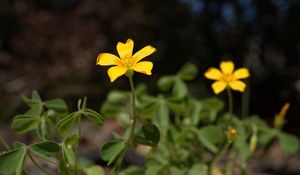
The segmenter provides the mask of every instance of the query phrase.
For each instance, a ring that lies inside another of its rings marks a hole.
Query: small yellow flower
[[[220,70],[216,68],[209,68],[204,74],[207,79],[215,80],[217,81],[212,84],[212,88],[215,94],[222,92],[225,88],[229,86],[232,89],[238,91],[243,92],[246,86],[246,84],[239,80],[246,78],[250,76],[249,71],[247,68],[240,68],[235,71],[234,70],[234,63],[231,61],[222,61],[220,65]]]
[[[118,42],[117,45],[117,49],[119,56],[119,57],[115,55],[108,53],[100,53],[98,56],[96,63],[97,65],[106,66],[114,66],[108,69],[108,75],[111,81],[112,82],[122,75],[126,74],[127,71],[134,71],[149,75],[151,75],[151,71],[153,67],[153,66],[152,62],[148,61],[139,61],[155,52],[156,50],[155,48],[149,45],[143,48],[137,52],[133,55],[132,55],[134,44],[134,43],[131,39],[127,39],[126,43]]]

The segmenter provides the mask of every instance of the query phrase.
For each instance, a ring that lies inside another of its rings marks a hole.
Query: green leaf
[[[87,168],[85,168],[84,172],[85,170],[86,175],[105,175],[105,172],[101,166],[93,165],[95,166],[91,166]]]
[[[107,100],[108,102],[113,103],[120,103],[129,98],[130,96],[128,95],[131,95],[127,92],[126,91],[112,90],[108,95]]]
[[[160,90],[165,92],[166,91],[170,90],[174,81],[174,77],[172,76],[164,76],[158,80],[157,85]]]
[[[127,109],[123,109],[125,108],[120,105],[113,104],[106,102],[101,106],[101,113],[105,114],[105,116],[114,116],[116,114],[123,112],[127,112]]]
[[[156,116],[157,114],[158,106],[156,102],[155,101],[153,102],[143,102],[143,106],[141,112],[142,117],[147,118],[152,118]]]
[[[40,101],[41,103],[41,98],[37,91],[35,89],[32,93],[31,98],[33,100]]]
[[[185,97],[186,97],[186,96],[188,93],[188,89],[186,83],[180,79],[176,79],[174,83],[173,90],[172,88],[174,98],[177,99],[181,99]]]
[[[85,108],[82,112],[85,117],[90,120],[96,124],[98,124],[98,125],[103,123],[104,119],[102,115],[101,115],[95,111],[91,109]]]
[[[52,109],[58,112],[67,112],[68,110],[66,103],[65,104],[64,100],[60,99],[52,99],[54,100],[49,100],[44,102],[44,104],[48,109]]]
[[[198,133],[198,138],[203,145],[208,149],[214,153],[216,153],[218,152],[218,148],[217,145],[223,143],[225,140],[225,134],[223,130],[220,127],[211,125],[209,126],[207,126],[200,129]]]
[[[36,104],[32,104],[31,103],[30,108],[26,113],[25,111],[24,115],[29,115],[38,117],[40,116],[42,112],[42,108],[43,108],[41,103],[34,103]]]
[[[146,175],[160,175],[160,173],[164,170],[165,166],[166,165],[152,165],[148,167],[147,168],[145,174]]]
[[[258,144],[260,145],[264,145],[264,146],[270,143],[272,140],[276,135],[275,133],[263,132],[265,133],[262,133],[258,135]]]
[[[7,152],[1,155],[0,156],[0,165],[1,175],[10,175],[14,173],[17,175],[21,175],[23,170],[24,165],[24,161],[26,153],[26,148],[22,147],[21,146],[20,148]]]
[[[14,131],[20,134],[25,133],[36,128],[39,122],[39,118],[36,117],[38,116],[24,115],[19,115],[14,118],[11,126],[13,130]]]
[[[150,120],[146,120],[143,125],[141,129],[138,131],[137,136],[136,138],[138,143],[151,146],[156,146],[158,143],[160,139],[160,133],[158,128],[153,124],[152,124]]]
[[[197,126],[200,120],[200,112],[202,107],[201,103],[198,102],[194,100],[192,102],[191,100],[187,106],[186,113],[186,117],[191,119],[191,124],[195,126],[196,124]]]
[[[185,112],[185,105],[182,103],[178,103],[170,101],[168,101],[166,102],[169,108],[177,115],[179,115]]]
[[[124,170],[123,171],[118,174],[120,175],[144,175],[144,170],[138,167],[134,166],[130,166]]]
[[[77,133],[75,134],[72,133],[67,135],[64,137],[64,143],[67,145],[74,145],[78,144],[79,139],[80,139]]]
[[[278,136],[280,138],[278,138],[281,145],[283,149],[283,150],[285,153],[290,155],[291,154],[295,154],[299,149],[299,139],[296,137],[290,134],[285,133],[281,132],[280,132]]]
[[[46,116],[42,116],[36,128],[36,130],[38,137],[40,137],[42,139],[46,140],[47,138],[47,132],[48,134],[47,130],[47,126],[46,119],[45,120]]]
[[[124,150],[125,152],[126,144],[121,140],[113,140],[115,141],[110,141],[105,143],[102,147],[100,153],[101,156],[103,160],[107,161],[109,166]]]
[[[185,174],[184,171],[184,170],[174,166],[171,166],[169,169],[172,175],[181,175]]]
[[[242,124],[239,120],[235,119],[234,122],[235,126],[234,126],[237,131],[237,136],[234,142],[234,145],[237,149],[239,153],[244,159],[248,159],[251,155],[252,153],[249,148],[249,146],[247,140],[247,134],[245,130],[245,129]]]
[[[161,99],[158,103],[158,105],[156,109],[157,109],[156,116],[155,116],[158,123],[159,127],[164,128],[163,130],[166,130],[168,127],[170,122],[169,120],[169,116],[170,112],[168,107],[165,101],[166,100]]]
[[[36,143],[29,146],[30,150],[34,153],[45,157],[51,157],[57,155],[57,154],[60,150],[60,146],[56,143],[51,141],[43,141],[45,142]]]
[[[62,144],[62,147],[63,157],[65,161],[66,162],[72,167],[76,166],[75,165],[75,154],[72,148],[72,145],[70,144]]]
[[[188,175],[207,175],[208,173],[208,166],[205,164],[201,163],[197,163],[195,164],[194,164],[188,173]]]
[[[259,116],[253,115],[254,116],[250,116],[244,119],[244,122],[248,124],[249,125],[256,125],[258,127],[265,127],[267,126],[266,122],[262,120]]]
[[[197,69],[196,65],[195,65],[191,63],[186,63],[180,70],[178,74],[179,77],[183,80],[190,80],[194,79],[197,73]]]
[[[222,110],[224,106],[224,102],[217,98],[208,98],[204,100],[202,100],[202,102],[203,108],[207,110],[214,111],[218,111]]]
[[[58,132],[60,135],[64,135],[69,132],[74,124],[77,120],[79,116],[80,115],[76,112],[74,112],[65,117],[61,120],[58,122],[57,127]]]

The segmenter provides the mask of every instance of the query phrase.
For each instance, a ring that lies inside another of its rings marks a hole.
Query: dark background
[[[291,102],[291,108],[287,115],[288,122],[284,129],[289,132],[300,135],[299,119],[300,108],[300,0],[241,0],[237,1],[193,0],[68,0],[0,0],[0,118],[3,123],[10,120],[19,112],[24,112],[20,98],[21,94],[28,94],[34,89],[38,90],[44,99],[59,97],[65,98],[70,106],[74,106],[77,99],[87,95],[91,107],[98,110],[108,91],[114,88],[130,89],[124,76],[111,84],[106,73],[107,68],[94,65],[99,52],[107,52],[116,53],[115,45],[119,41],[125,42],[129,37],[135,41],[135,51],[149,44],[157,48],[157,52],[148,58],[154,63],[153,75],[149,77],[145,75],[135,74],[135,82],[143,82],[148,84],[151,92],[157,92],[154,88],[157,80],[163,74],[174,74],[187,61],[194,63],[199,67],[199,73],[196,79],[190,83],[192,89],[201,98],[213,95],[210,86],[212,82],[203,78],[203,73],[211,66],[217,67],[220,61],[229,59],[234,61],[237,67],[245,66],[251,69],[249,114],[257,114],[271,123],[274,116],[285,102]],[[241,96],[240,92],[235,92],[235,112],[240,114]],[[223,93],[218,97],[226,99],[226,95]]]

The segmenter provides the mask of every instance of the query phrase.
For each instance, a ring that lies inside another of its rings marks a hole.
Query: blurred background
[[[151,92],[156,93],[155,83],[161,75],[176,73],[184,63],[189,62],[196,64],[199,69],[198,78],[189,84],[201,99],[213,95],[210,86],[212,82],[203,78],[203,74],[210,66],[218,67],[221,60],[232,60],[236,63],[236,67],[248,67],[251,71],[251,77],[249,81],[250,93],[248,114],[257,114],[271,123],[273,119],[274,114],[278,112],[285,102],[291,102],[291,108],[287,115],[288,124],[283,129],[294,134],[300,135],[300,39],[300,0],[238,0],[234,1],[222,0],[87,0],[0,0],[0,8],[0,122],[10,121],[14,115],[20,112],[24,112],[24,106],[21,102],[20,95],[24,94],[28,95],[32,90],[36,89],[44,99],[60,97],[66,99],[70,107],[74,106],[78,98],[88,97],[89,106],[98,110],[108,91],[114,88],[129,89],[127,80],[123,77],[111,84],[106,73],[108,67],[100,67],[95,65],[97,56],[100,52],[116,53],[116,43],[120,41],[124,42],[131,37],[135,42],[135,51],[149,44],[157,48],[157,52],[146,59],[153,61],[154,65],[153,76],[149,77],[139,74],[135,74],[135,81],[148,84]],[[241,99],[240,92],[235,92],[235,111],[240,114]],[[217,96],[226,100],[226,93]]]

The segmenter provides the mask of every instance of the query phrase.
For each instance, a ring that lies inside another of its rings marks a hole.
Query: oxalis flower
[[[149,45],[143,48],[137,52],[133,55],[132,55],[134,44],[134,43],[131,39],[127,39],[126,43],[118,42],[117,45],[117,51],[119,55],[119,57],[115,55],[108,53],[100,53],[98,56],[96,63],[97,65],[106,66],[114,66],[110,68],[109,68],[107,72],[111,82],[115,81],[117,78],[127,73],[131,73],[130,74],[134,71],[149,75],[151,75],[151,71],[153,67],[153,66],[152,62],[148,61],[140,61],[144,58],[150,55],[156,51],[157,50],[153,47]]]
[[[222,61],[220,64],[220,70],[216,68],[210,68],[204,73],[205,77],[212,80],[216,80],[217,81],[212,84],[212,88],[215,94],[219,94],[221,92],[226,88],[229,87],[234,90],[238,91],[243,92],[246,86],[247,85],[243,82],[239,80],[242,79],[249,77],[249,70],[246,68],[240,68],[235,71],[234,70],[234,63],[231,61]]]

